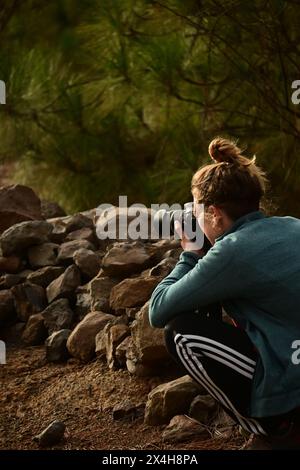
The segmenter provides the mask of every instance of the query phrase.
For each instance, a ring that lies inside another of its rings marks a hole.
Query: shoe
[[[269,442],[263,436],[252,434],[249,439],[240,449],[241,450],[272,450],[272,448]]]
[[[275,435],[271,435],[265,436],[252,434],[250,438],[247,443],[242,446],[241,450],[300,450],[300,427],[298,423],[291,422],[283,431],[279,432]]]

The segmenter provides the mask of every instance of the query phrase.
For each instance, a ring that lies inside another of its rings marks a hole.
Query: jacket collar
[[[266,218],[267,216],[260,210],[256,211],[250,212],[239,218],[232,224],[232,226],[221,235],[215,239],[215,243],[216,242],[222,239],[227,235],[237,230],[243,225],[248,222],[259,219]]]

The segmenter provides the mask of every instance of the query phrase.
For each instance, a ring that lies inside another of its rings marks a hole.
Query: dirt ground
[[[37,444],[32,441],[33,436],[39,433],[55,419],[62,420],[66,425],[65,439],[52,449],[77,450],[109,449],[138,450],[143,449],[156,450],[173,449],[235,449],[241,446],[242,438],[227,439],[222,437],[206,440],[194,439],[183,443],[170,445],[162,442],[161,434],[165,426],[150,426],[143,424],[143,416],[131,421],[112,420],[112,408],[126,398],[137,404],[145,402],[147,395],[153,387],[174,377],[163,377],[142,378],[130,375],[126,370],[110,371],[105,363],[95,360],[87,364],[82,364],[73,359],[62,365],[46,364],[44,347],[22,347],[13,345],[7,349],[7,365],[0,365],[0,449],[38,449]]]

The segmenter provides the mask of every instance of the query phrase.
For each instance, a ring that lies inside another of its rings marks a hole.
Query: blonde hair
[[[249,159],[242,155],[242,151],[234,142],[224,138],[218,137],[211,141],[208,148],[209,154],[214,163],[200,167],[194,175],[192,179],[191,190],[196,202],[206,205],[215,205],[224,209],[228,216],[234,220],[249,212],[259,210],[260,202],[267,189],[268,181],[264,171],[256,165],[256,157]]]

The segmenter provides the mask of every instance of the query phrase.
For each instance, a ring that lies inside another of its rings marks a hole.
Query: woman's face
[[[215,239],[223,234],[227,230],[229,229],[233,222],[226,214],[223,210],[216,206],[212,205],[207,207],[202,204],[197,204],[194,198],[194,214],[197,219],[199,226],[211,243],[212,245],[215,243]]]

